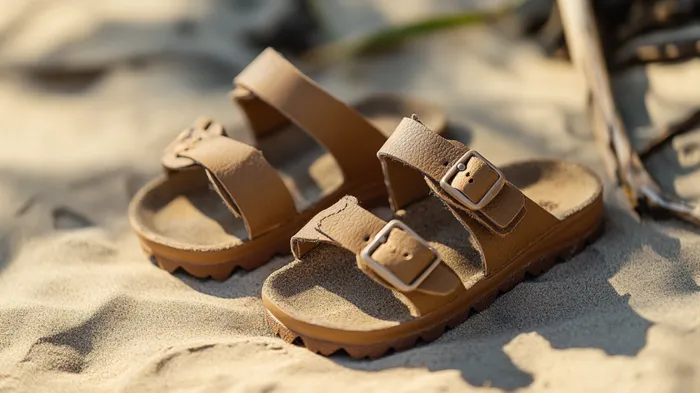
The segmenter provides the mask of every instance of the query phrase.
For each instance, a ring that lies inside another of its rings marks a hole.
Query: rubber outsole
[[[248,258],[238,258],[234,260],[226,261],[211,265],[191,264],[185,262],[173,260],[156,254],[150,251],[146,246],[142,245],[142,248],[147,257],[154,262],[160,268],[172,274],[178,270],[182,270],[191,275],[198,278],[209,279],[213,279],[219,281],[223,281],[229,278],[236,270],[241,269],[247,271],[251,271],[267,263],[275,256],[284,256],[290,254],[289,241],[286,241],[276,247],[272,247],[263,252],[258,252]]]
[[[283,256],[291,254],[290,239],[303,225],[286,229],[287,233],[279,236],[279,241],[268,245],[264,247],[260,247],[244,256],[238,256],[234,259],[230,259],[211,263],[188,262],[169,258],[153,250],[141,239],[141,248],[148,258],[155,262],[157,266],[166,271],[172,273],[180,269],[195,277],[205,279],[209,278],[220,281],[227,280],[238,268],[249,272],[267,263],[275,256]],[[387,198],[385,185],[382,183],[358,189],[354,188],[349,191],[357,195],[366,207],[371,208],[385,204]],[[302,219],[302,224],[319,211],[327,206],[320,205],[311,211],[303,213],[309,218]],[[344,190],[343,194],[349,192]]]
[[[472,315],[486,309],[501,295],[511,290],[521,282],[541,275],[557,264],[568,260],[600,237],[604,229],[604,223],[602,222],[589,235],[584,237],[579,241],[539,259],[529,264],[511,276],[495,289],[480,298],[467,307],[464,311],[421,331],[389,341],[365,345],[350,345],[319,340],[299,334],[289,329],[268,311],[266,313],[266,320],[273,333],[288,343],[297,343],[318,354],[329,356],[344,350],[349,356],[355,359],[369,358],[374,359],[381,357],[392,351],[401,351],[409,349],[421,342],[432,342],[444,334],[446,330],[454,328],[464,322]]]

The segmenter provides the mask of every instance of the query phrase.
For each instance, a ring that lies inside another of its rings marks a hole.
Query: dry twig
[[[632,148],[612,94],[609,76],[593,10],[589,0],[559,0],[558,4],[570,55],[573,63],[584,74],[591,96],[591,113],[594,132],[599,145],[602,149],[609,171],[617,177],[633,207],[638,210],[667,213],[700,226],[700,206],[684,200],[663,191],[652,178],[644,166],[639,156]],[[679,133],[673,130],[669,135]]]

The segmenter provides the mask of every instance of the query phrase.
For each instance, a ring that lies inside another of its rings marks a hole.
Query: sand
[[[343,356],[324,358],[275,338],[265,326],[259,292],[263,279],[291,259],[280,256],[254,272],[239,272],[223,283],[163,272],[145,258],[127,222],[126,209],[131,196],[146,180],[160,172],[159,151],[198,115],[211,115],[244,141],[251,137],[239,131],[243,120],[225,97],[233,74],[254,55],[248,47],[222,39],[205,47],[172,36],[159,20],[172,21],[208,2],[186,2],[166,8],[151,0],[138,12],[116,12],[116,1],[97,7],[86,1],[67,9],[66,2],[44,3],[41,12],[22,16],[28,2],[17,0],[0,19],[0,275],[0,392],[143,392],[147,391],[246,392],[340,392],[573,391],[687,392],[700,390],[700,230],[676,220],[656,221],[635,217],[614,181],[606,179],[606,231],[601,239],[570,261],[500,297],[494,305],[433,343],[373,361],[355,361]],[[498,163],[530,157],[560,157],[589,165],[604,177],[606,173],[589,134],[583,80],[569,65],[545,59],[531,43],[508,40],[483,28],[438,35],[354,65],[337,65],[315,77],[338,96],[349,100],[371,91],[399,90],[444,104],[456,129],[455,135]],[[639,106],[625,110],[626,120],[637,125],[636,139],[649,137],[648,124],[661,124],[700,104],[700,62],[634,70],[618,80],[622,93]],[[700,198],[700,134],[685,135],[648,162],[665,188],[687,197]],[[81,30],[85,20],[124,35],[88,34]],[[646,94],[638,88],[646,83],[652,91]]]

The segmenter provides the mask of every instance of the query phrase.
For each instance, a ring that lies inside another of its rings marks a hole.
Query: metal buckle
[[[404,292],[409,292],[417,289],[441,262],[438,252],[432,247],[421,237],[404,223],[395,219],[385,225],[377,234],[374,238],[361,252],[361,257],[373,271],[399,291]],[[430,250],[434,254],[435,258],[427,268],[414,280],[410,283],[405,283],[390,270],[372,258],[372,255],[380,245],[386,242],[391,231],[393,228],[398,228],[409,234],[422,245]]]
[[[474,150],[470,150],[460,158],[447,172],[440,181],[441,188],[469,209],[476,211],[481,209],[493,200],[505,184],[505,176],[498,168],[480,154]],[[471,157],[478,157],[497,173],[498,178],[484,196],[480,200],[475,202],[470,200],[462,191],[452,186],[450,182],[455,175],[460,170],[459,166],[462,164],[462,171]]]
[[[174,154],[177,155],[186,151],[194,147],[196,143],[197,143],[203,139],[207,136],[206,130],[203,130],[190,128],[182,132],[171,145],[172,147],[171,149]]]
[[[175,139],[165,150],[166,153],[169,152],[176,155],[192,148],[199,142],[204,139],[213,136],[220,136],[225,135],[223,128],[219,125],[207,119],[198,119],[193,125],[180,133]]]

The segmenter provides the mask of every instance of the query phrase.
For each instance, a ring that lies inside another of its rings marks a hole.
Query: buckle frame
[[[470,210],[477,211],[482,209],[492,201],[505,185],[505,176],[498,168],[480,154],[474,150],[469,150],[453,164],[440,181],[440,187],[450,195]],[[460,190],[454,187],[449,183],[460,169],[458,167],[460,164],[465,165],[473,157],[479,158],[491,168],[499,176],[491,187],[479,201],[475,202],[471,200]]]
[[[169,152],[176,155],[192,148],[201,140],[214,136],[226,136],[224,129],[219,124],[207,119],[198,119],[193,125],[183,131],[166,147],[165,152]]]
[[[441,261],[440,256],[436,249],[428,244],[427,241],[420,236],[414,231],[400,220],[395,219],[387,223],[361,251],[360,256],[374,272],[398,290],[402,292],[411,292],[418,288],[437,267]],[[382,244],[386,243],[391,230],[397,227],[407,233],[421,244],[432,252],[435,257],[429,266],[423,270],[421,274],[410,283],[406,283],[399,278],[390,270],[372,258],[373,252]]]

